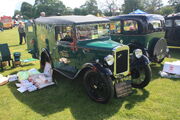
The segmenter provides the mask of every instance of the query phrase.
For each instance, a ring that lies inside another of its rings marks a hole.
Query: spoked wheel
[[[112,98],[114,94],[114,90],[111,78],[109,77],[102,76],[100,73],[90,70],[86,72],[84,78],[84,85],[87,93],[90,98],[95,101],[101,103],[106,103]]]
[[[146,66],[143,66],[137,69],[134,69],[131,71],[132,75],[132,87],[137,88],[142,88],[146,87],[149,83],[151,79],[151,69],[149,65],[144,65]]]

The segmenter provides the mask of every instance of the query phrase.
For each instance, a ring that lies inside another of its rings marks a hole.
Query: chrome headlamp
[[[104,58],[104,59],[108,65],[112,65],[114,63],[114,59],[113,55],[109,55]]]
[[[141,49],[136,49],[135,48],[134,53],[136,57],[137,59],[138,57],[138,59],[142,57],[143,54]]]

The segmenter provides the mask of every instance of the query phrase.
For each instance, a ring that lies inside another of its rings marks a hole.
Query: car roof
[[[180,11],[179,13],[173,14],[171,14],[164,18],[167,19],[179,19],[180,17]]]
[[[35,23],[39,23],[50,24],[62,25],[63,24],[67,25],[70,24],[68,25],[77,24],[86,24],[90,23],[88,24],[95,23],[104,23],[109,22],[109,20],[105,18],[93,16],[94,15],[81,16],[75,15],[71,15],[69,16],[58,16],[44,17],[40,17],[36,19],[35,18]]]
[[[162,15],[154,14],[126,14],[124,15],[115,16],[108,18],[111,20],[118,20],[122,19],[123,21],[123,19],[134,18],[144,19],[151,20],[164,20],[164,17]]]

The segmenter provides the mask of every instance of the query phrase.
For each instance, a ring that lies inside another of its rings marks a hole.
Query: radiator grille
[[[115,65],[116,69],[116,74],[118,74],[124,72],[128,70],[128,50],[122,50],[124,51],[120,51],[116,52],[116,67]]]

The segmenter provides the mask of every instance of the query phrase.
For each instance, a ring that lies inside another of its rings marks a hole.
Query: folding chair
[[[11,66],[10,60],[11,61],[12,61],[13,68],[14,67],[13,63],[13,59],[11,57],[10,51],[7,43],[5,44],[0,44],[0,64],[2,71],[3,69],[3,65],[1,64],[5,61],[8,61],[9,66]]]

